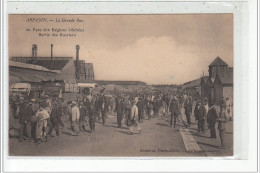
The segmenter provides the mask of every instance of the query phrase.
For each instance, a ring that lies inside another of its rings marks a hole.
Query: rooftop
[[[71,59],[74,59],[71,57],[52,57],[54,58],[48,57],[37,57],[37,60],[31,57],[12,57],[11,60],[14,61],[19,62],[23,62],[28,64],[32,64],[36,65],[41,66],[50,70],[62,70]]]
[[[217,57],[209,66],[209,67],[212,66],[228,66],[228,64],[219,57]]]

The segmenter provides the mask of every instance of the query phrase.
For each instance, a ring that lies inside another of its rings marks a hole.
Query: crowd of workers
[[[10,112],[13,119],[19,122],[19,141],[31,141],[32,139],[39,144],[44,141],[48,141],[49,137],[54,137],[53,132],[54,129],[58,137],[60,134],[59,129],[64,126],[64,122],[62,120],[62,116],[67,117],[71,124],[71,135],[76,136],[85,131],[91,133],[95,131],[95,122],[101,122],[105,127],[108,112],[115,113],[117,120],[118,128],[121,128],[123,123],[129,127],[129,132],[132,136],[136,132],[141,133],[141,129],[140,125],[144,120],[148,120],[155,117],[162,119],[166,118],[166,115],[170,115],[170,122],[169,126],[172,128],[176,128],[176,123],[181,117],[180,110],[183,106],[186,117],[186,122],[182,120],[186,127],[191,126],[191,116],[193,113],[198,124],[198,132],[203,133],[210,128],[211,138],[216,138],[216,123],[218,123],[219,134],[221,141],[221,148],[225,148],[225,142],[224,138],[226,122],[230,119],[227,115],[230,114],[230,103],[228,99],[227,100],[223,99],[220,105],[220,113],[218,114],[213,104],[209,103],[207,99],[194,99],[190,94],[171,94],[163,92],[159,92],[155,94],[120,94],[118,93],[111,97],[106,97],[104,93],[100,93],[96,95],[89,95],[80,101],[73,101],[67,102],[61,98],[57,97],[51,97],[48,95],[44,95],[41,100],[31,99],[30,101],[23,98],[23,96],[14,94],[10,97]],[[196,104],[193,110],[194,101]],[[11,131],[12,126],[8,127]],[[124,118],[125,122],[121,122]]]

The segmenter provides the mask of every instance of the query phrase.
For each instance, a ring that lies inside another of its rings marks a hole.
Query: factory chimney
[[[79,59],[79,52],[80,46],[78,45],[76,45],[76,60],[78,63]]]
[[[79,76],[80,69],[79,64],[80,66],[79,61],[79,52],[80,46],[78,45],[76,45],[76,70],[75,68],[76,72],[76,78],[79,79],[80,79],[80,74]]]
[[[34,48],[35,48],[33,43],[32,48],[32,59],[34,59]]]
[[[53,59],[53,44],[51,44],[51,62]]]
[[[32,59],[35,63],[37,60],[37,46],[38,45],[34,44],[32,46]]]

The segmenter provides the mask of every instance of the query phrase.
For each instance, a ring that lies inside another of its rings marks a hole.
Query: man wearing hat
[[[143,122],[144,116],[144,105],[143,101],[144,103],[143,98],[140,98],[137,103],[138,111],[138,120],[141,124]]]
[[[220,104],[220,108],[225,109],[226,109],[226,102],[225,97],[222,97]]]
[[[137,122],[138,118],[138,107],[136,105],[138,101],[138,98],[137,97],[133,100],[132,105],[130,112],[130,126],[129,130],[131,135],[135,134],[134,133],[134,127],[136,127],[139,132],[139,134],[141,133],[141,129]]]
[[[38,103],[37,103],[35,98],[34,98],[32,99],[31,100],[30,109],[31,109],[33,113],[32,120],[33,118],[35,118],[37,112],[39,108],[39,107]],[[37,121],[33,121],[33,120],[31,122],[31,133],[33,138],[36,139],[36,131]]]
[[[198,116],[199,104],[199,100],[197,99],[195,99],[196,104],[194,110],[194,114],[195,120],[198,120]]]
[[[205,131],[205,127],[204,123],[205,125],[206,114],[206,110],[204,104],[199,101],[198,104],[197,118],[198,120],[198,132],[200,132],[204,133]]]
[[[46,95],[44,96],[46,105],[45,109],[47,110],[49,114],[51,114],[52,106],[52,101],[50,97],[48,96],[50,95]]]
[[[31,118],[33,114],[32,109],[29,108],[29,102],[26,100],[21,95],[20,100],[20,102],[18,108],[18,114],[20,127],[19,130],[19,141],[23,141],[24,139],[28,140],[29,142],[31,139]],[[24,127],[26,130],[27,139],[24,136]]]
[[[122,98],[119,98],[117,103],[116,106],[115,111],[116,109],[117,114],[117,118],[118,128],[121,128],[122,126],[122,119],[125,112],[125,105]]]
[[[205,121],[204,128],[206,132],[208,128],[207,119],[207,115],[209,110],[208,99],[206,98],[204,98],[204,105],[206,113]]]
[[[59,125],[61,121],[61,119],[60,119],[62,115],[62,106],[59,102],[58,100],[54,100],[52,108],[52,111],[50,115],[50,127],[48,135],[52,136],[52,132],[54,128],[56,132],[56,136],[59,136]]]
[[[72,116],[71,123],[72,129],[75,134],[72,135],[78,135],[79,133],[79,125],[78,125],[79,123],[80,113],[79,109],[77,105],[77,102],[76,101],[72,101],[72,108],[71,113],[72,111]]]
[[[46,134],[47,120],[50,116],[47,110],[46,109],[47,106],[45,102],[44,101],[40,101],[40,104],[38,112],[36,113],[37,121],[36,136],[37,140],[36,141],[37,143],[41,143],[44,139],[42,138],[45,138],[45,142],[46,140],[47,142],[48,138]]]
[[[226,113],[225,109],[221,108],[219,115],[219,118],[217,119],[218,123],[218,126],[219,134],[221,142],[221,146],[218,148],[223,149],[227,148],[225,146],[225,128],[227,120]]]
[[[100,106],[99,104],[100,108],[102,117],[102,121],[103,125],[105,125],[107,116],[106,112],[107,114],[107,110],[108,106],[107,101],[104,95],[100,98]]]
[[[190,100],[187,99],[184,105],[185,113],[187,121],[188,126],[192,125],[191,124],[191,120],[190,117],[192,110],[192,102],[191,104]]]
[[[176,121],[178,116],[180,112],[179,111],[179,104],[177,99],[175,95],[170,104],[170,109],[168,110],[172,113],[171,114],[170,124],[171,128],[174,120],[174,128],[176,125]]]
[[[210,130],[211,138],[216,138],[216,131],[215,127],[217,118],[218,118],[216,110],[213,105],[214,104],[210,104],[209,109],[207,116],[207,118],[208,126]]]
[[[87,113],[87,109],[83,102],[81,100],[79,108],[80,112],[79,125],[80,132],[81,130],[82,132],[87,130],[88,120]],[[86,102],[85,99],[84,101]]]

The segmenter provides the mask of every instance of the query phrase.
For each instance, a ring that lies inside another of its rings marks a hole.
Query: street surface
[[[226,136],[227,142],[227,149],[218,149],[220,142],[217,130],[217,139],[210,139],[209,129],[205,134],[198,134],[196,131],[197,125],[192,114],[192,125],[189,129],[194,138],[202,150],[201,152],[187,152],[180,132],[179,128],[186,128],[181,120],[178,122],[177,128],[169,128],[169,116],[163,119],[153,118],[150,120],[144,120],[144,122],[140,124],[142,130],[141,134],[130,135],[129,131],[123,120],[123,127],[117,129],[116,116],[109,114],[108,115],[106,126],[104,126],[100,123],[96,123],[96,131],[92,133],[86,132],[81,132],[79,136],[72,136],[71,134],[70,123],[66,120],[64,128],[60,127],[60,137],[51,137],[48,142],[42,142],[40,145],[33,142],[18,142],[18,140],[14,138],[10,138],[9,143],[10,156],[174,156],[197,156],[201,157],[210,156],[217,156],[232,155],[233,135],[233,123],[229,122],[227,126],[227,131]],[[186,121],[185,115],[181,117]],[[56,136],[54,130],[52,135]],[[183,114],[183,107],[181,111]]]

